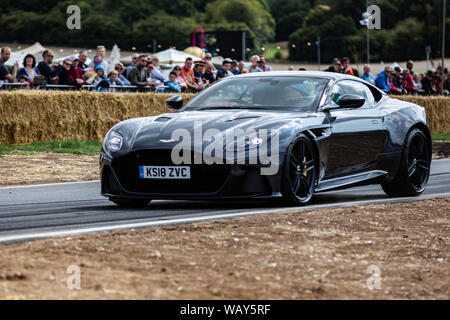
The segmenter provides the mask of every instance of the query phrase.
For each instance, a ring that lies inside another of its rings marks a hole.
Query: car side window
[[[375,102],[375,100],[369,88],[363,84],[357,81],[347,80],[343,80],[336,83],[331,92],[330,98],[333,105],[337,106],[340,98],[346,94],[350,94],[362,97],[365,99],[365,104],[359,109],[372,108]]]

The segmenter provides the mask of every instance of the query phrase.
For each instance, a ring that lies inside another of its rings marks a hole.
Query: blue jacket
[[[367,76],[364,72],[360,77],[362,79],[371,84],[373,84],[375,79],[373,75],[369,73]]]
[[[164,92],[174,92],[179,93],[181,92],[181,88],[177,82],[174,83],[170,81],[166,81],[164,84],[170,88],[166,88]]]
[[[382,90],[388,91],[390,90],[390,86],[388,77],[386,76],[385,71],[381,71],[377,76],[375,80],[375,84],[378,88]]]

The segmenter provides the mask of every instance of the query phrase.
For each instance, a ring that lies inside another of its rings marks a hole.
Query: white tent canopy
[[[173,49],[168,49],[156,53],[153,55],[157,56],[160,61],[160,64],[172,65],[177,64],[182,64],[185,62],[186,58],[190,57],[194,59],[199,59],[201,58],[194,55],[185,53],[185,52]],[[132,57],[131,55],[123,58],[121,61],[128,64],[131,63]]]
[[[107,59],[111,67],[111,71],[114,68],[115,64],[120,62],[120,56],[121,58],[120,51],[117,44],[115,44],[112,49],[109,59]]]
[[[23,60],[27,54],[31,54],[35,56],[36,60],[38,61],[42,60],[41,54],[46,49],[38,42],[37,42],[31,46],[25,48],[17,51],[11,52],[11,56],[10,59],[4,64],[11,66],[17,61],[18,62],[21,67],[22,65]]]
[[[79,58],[79,54],[75,54],[73,55],[65,56],[57,59],[53,62],[59,63],[58,64],[64,60],[64,59],[69,58],[72,60],[77,59],[75,58]],[[88,65],[91,63],[92,59],[88,58],[87,58],[85,63]]]
[[[186,58],[190,57],[194,59],[200,59],[200,57],[180,51],[173,49],[166,49],[168,50],[161,51],[155,54],[158,58],[160,62],[160,64],[171,64],[169,65],[178,64],[182,64],[185,62]]]

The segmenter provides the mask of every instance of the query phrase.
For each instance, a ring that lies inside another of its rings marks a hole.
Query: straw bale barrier
[[[102,140],[107,131],[115,124],[123,120],[143,116],[152,116],[171,111],[166,107],[165,100],[174,94],[132,93],[109,93],[66,91],[22,91],[8,92],[0,92],[0,144],[14,144],[56,140]],[[444,97],[418,97],[408,96],[400,98],[426,107],[428,122],[433,133],[450,133],[450,98]],[[191,99],[193,94],[182,94],[185,101]]]
[[[67,91],[26,91],[21,92],[0,92],[0,144],[15,144],[56,140],[102,140],[109,129],[118,122],[135,117],[152,116],[171,111],[166,107],[165,100],[173,94],[131,93],[110,93]],[[186,102],[194,95],[182,94]]]
[[[432,133],[442,134],[445,133],[450,133],[450,97],[445,97],[407,96],[394,97],[405,101],[414,103],[419,105],[425,107],[427,116],[427,121]]]

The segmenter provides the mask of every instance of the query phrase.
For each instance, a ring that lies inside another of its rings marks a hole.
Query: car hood
[[[207,110],[203,111],[188,111],[162,114],[155,117],[142,118],[125,121],[118,125],[114,130],[118,131],[124,134],[130,148],[135,149],[152,148],[156,147],[161,148],[170,148],[179,142],[174,140],[172,136],[176,129],[186,129],[194,138],[194,133],[201,132],[202,136],[209,129],[214,129],[218,130],[222,133],[228,130],[241,129],[245,131],[251,128],[255,130],[262,129],[276,129],[288,123],[292,126],[304,125],[307,126],[308,119],[314,118],[318,118],[319,114],[312,112],[270,111],[262,110],[241,110],[232,112],[220,110]]]

